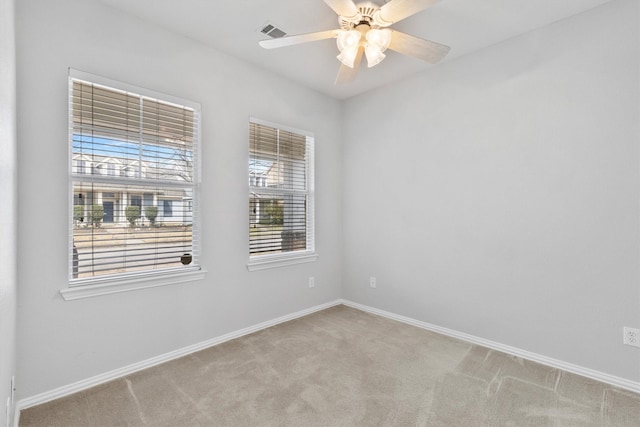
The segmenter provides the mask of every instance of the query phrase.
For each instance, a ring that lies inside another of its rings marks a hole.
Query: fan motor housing
[[[380,6],[370,1],[366,1],[357,4],[356,6],[360,12],[361,18],[359,21],[350,21],[341,16],[338,17],[338,19],[341,29],[346,30],[351,30],[361,25],[366,25],[372,28],[378,28],[378,25],[374,25],[373,15],[374,17],[375,12],[379,10]]]

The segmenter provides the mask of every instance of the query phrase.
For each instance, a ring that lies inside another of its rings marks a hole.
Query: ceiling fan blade
[[[266,49],[269,49],[282,47],[321,40],[338,37],[337,36],[340,30],[329,30],[325,31],[298,35],[288,36],[280,38],[271,39],[259,41],[260,46]]]
[[[390,2],[385,4],[380,8],[378,17],[383,20],[386,26],[390,25],[417,13],[427,8],[440,1],[441,0],[391,0]]]
[[[353,68],[347,66],[342,63],[335,81],[335,85],[341,84],[345,84],[350,82],[354,80],[357,74],[359,66],[363,56],[364,51],[364,47],[360,45],[355,59]]]
[[[337,14],[349,20],[349,18],[355,18],[360,16],[359,10],[355,4],[352,0],[324,0],[325,3]]]
[[[397,31],[393,31],[390,44],[388,48],[402,54],[417,58],[430,63],[436,63],[445,57],[450,50],[450,47],[445,45],[413,36]]]

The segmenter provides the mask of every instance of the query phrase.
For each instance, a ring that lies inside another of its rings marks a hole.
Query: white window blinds
[[[74,77],[73,72],[70,77],[70,95],[69,116],[71,187],[72,199],[70,245],[70,284],[82,284],[95,278],[156,272],[170,270],[198,269],[197,208],[198,173],[199,105],[185,101],[185,106],[171,97],[171,103],[161,95],[128,86],[124,89],[114,82],[113,87]]]
[[[314,252],[313,207],[313,137],[300,131],[285,130],[275,126],[251,120],[250,124],[249,141],[249,244],[251,257],[266,256],[282,256],[288,253]]]

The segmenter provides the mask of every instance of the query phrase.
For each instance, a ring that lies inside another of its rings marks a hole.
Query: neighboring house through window
[[[150,277],[163,276],[170,272],[200,271],[197,243],[198,224],[197,210],[192,210],[192,201],[197,200],[199,184],[198,157],[199,135],[199,104],[72,70],[70,74],[70,92],[69,131],[70,139],[72,211],[69,256],[70,285],[75,286],[121,280],[136,280],[143,275]]]
[[[315,260],[316,254],[314,244],[314,207],[313,166],[314,136],[309,132],[294,129],[251,118],[249,125],[249,155],[248,172],[249,194],[249,270]]]

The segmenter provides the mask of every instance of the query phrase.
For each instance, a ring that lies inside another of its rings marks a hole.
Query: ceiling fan
[[[445,57],[451,48],[438,43],[413,36],[388,28],[392,25],[437,3],[440,0],[392,0],[380,6],[370,1],[355,3],[351,0],[325,0],[323,1],[337,13],[340,29],[282,37],[258,42],[263,48],[270,49],[327,39],[336,38],[340,53],[337,57],[341,64],[335,84],[351,82],[355,77],[363,55],[367,58],[368,67],[373,67],[385,58],[384,50],[388,49],[435,64]]]

